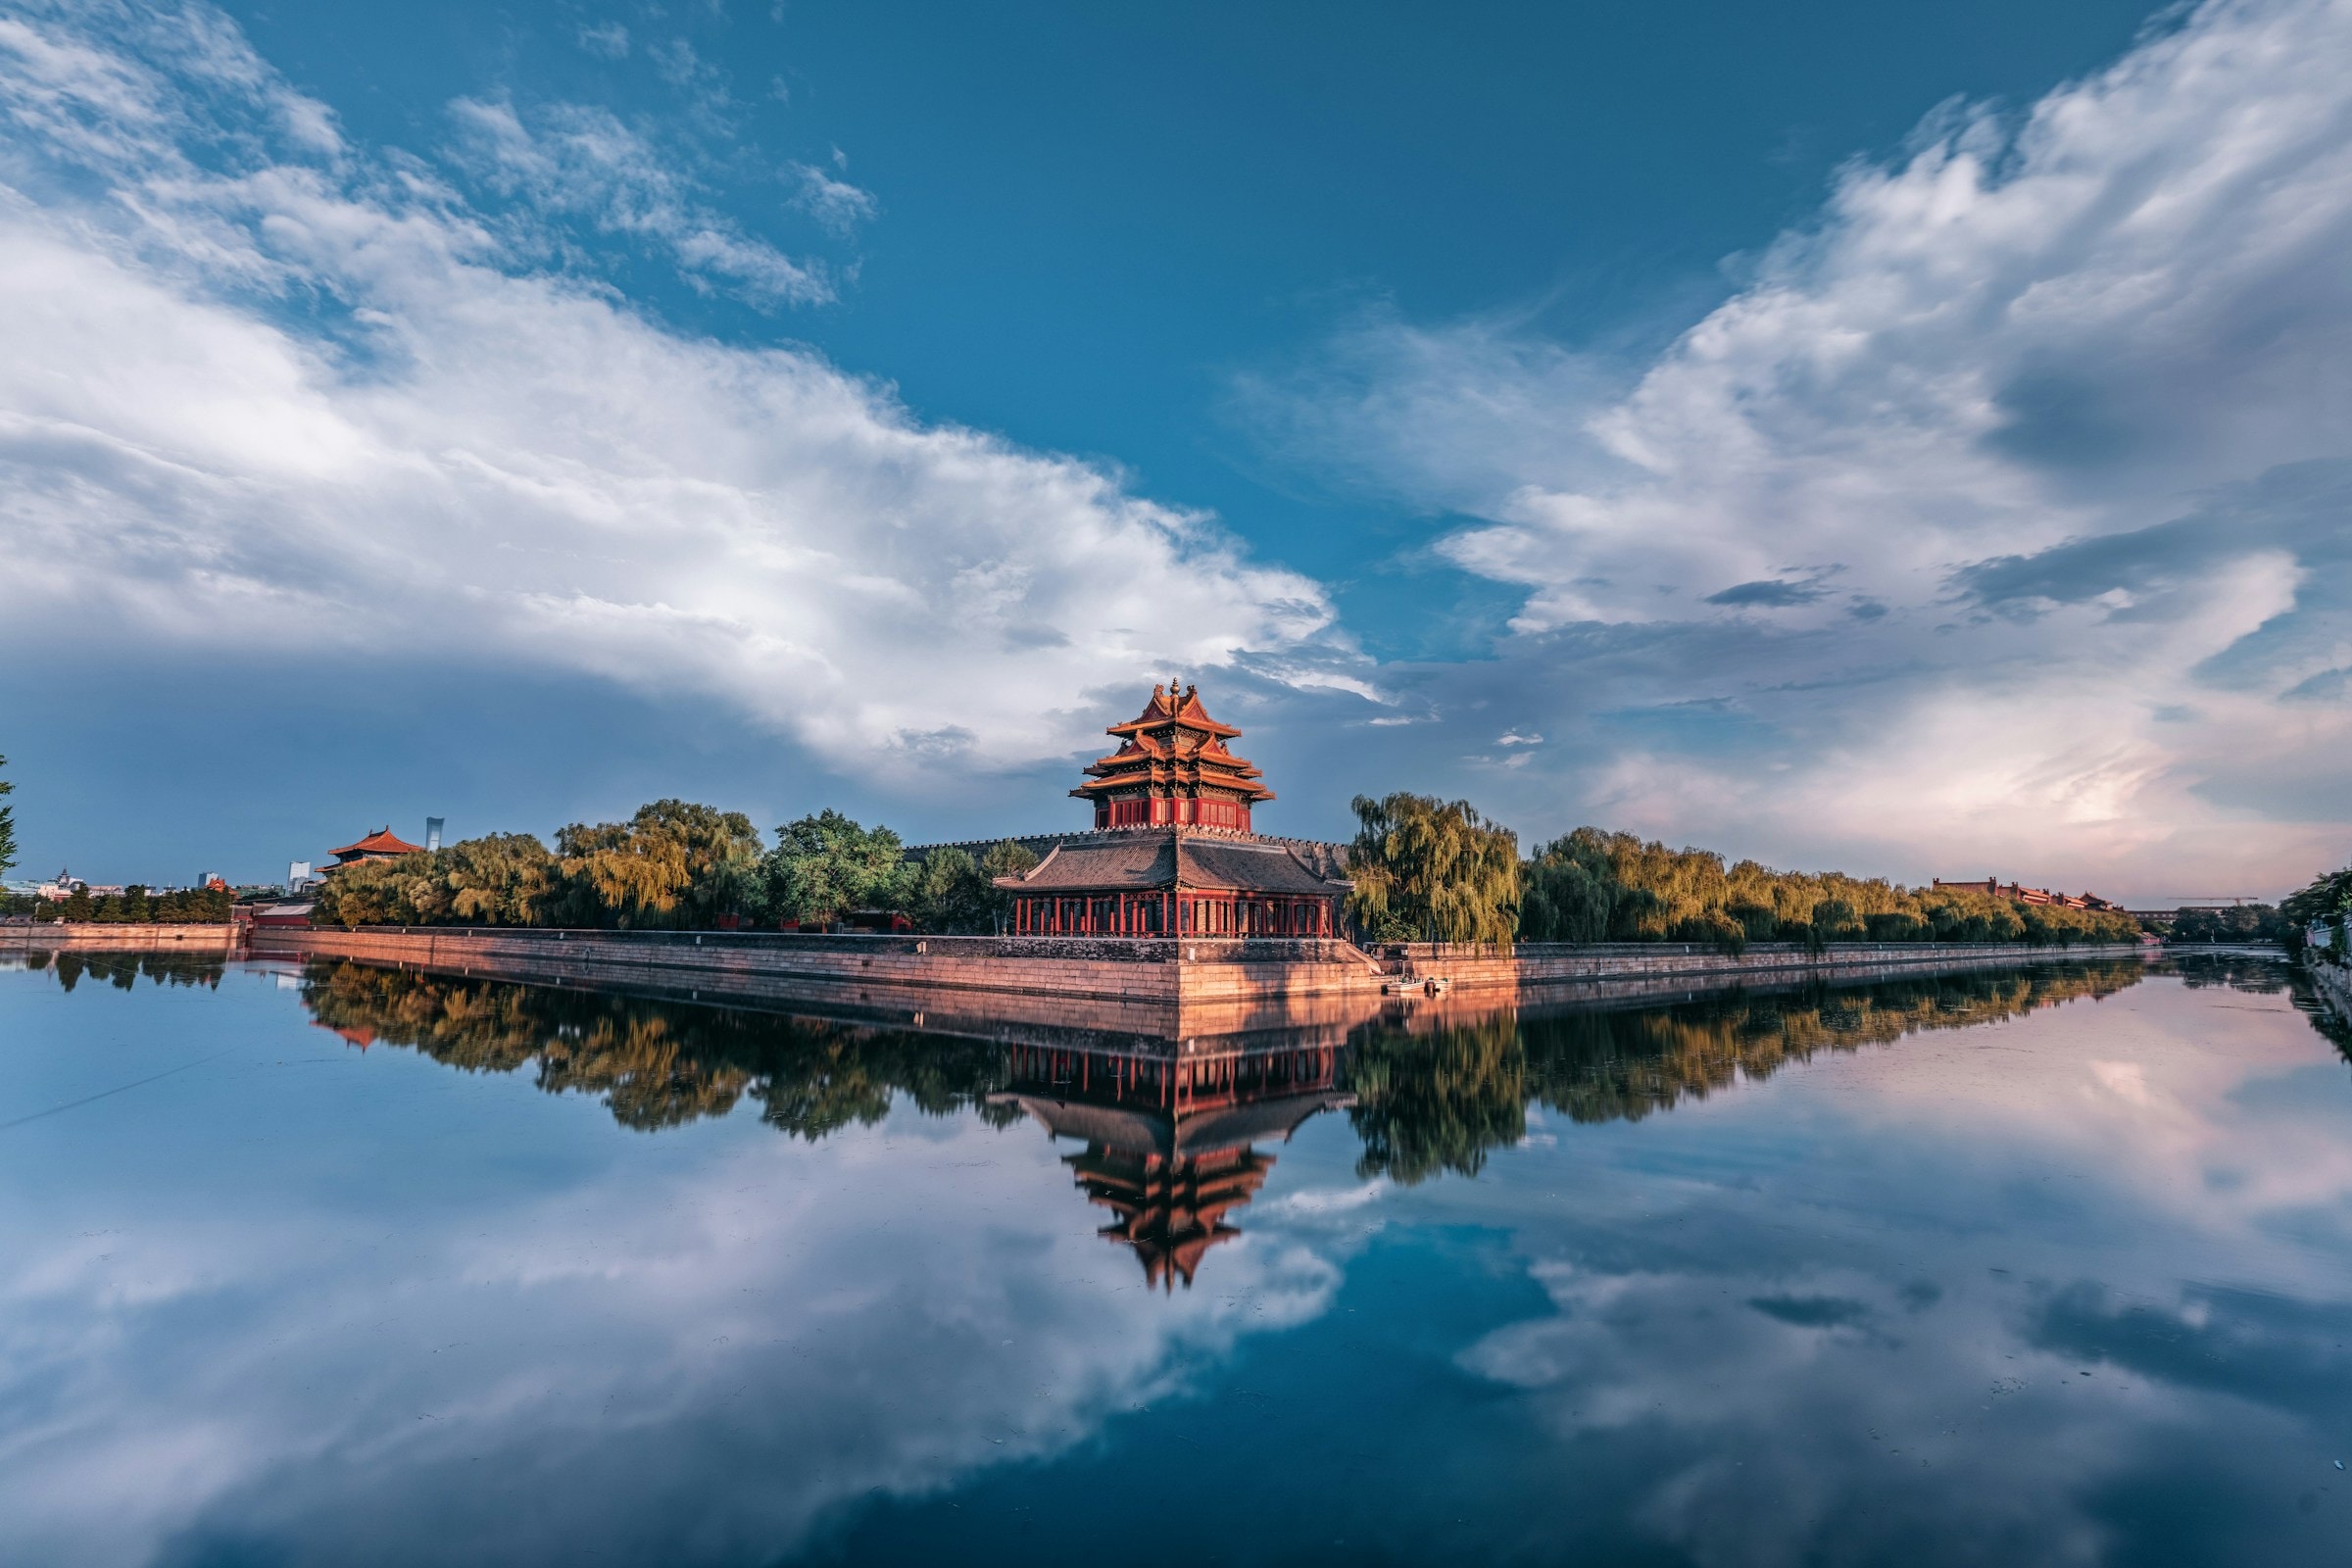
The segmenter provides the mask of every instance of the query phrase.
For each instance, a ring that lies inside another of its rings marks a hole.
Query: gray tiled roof
[[[1309,863],[1295,848],[1284,843],[1221,835],[1138,830],[1060,844],[1026,877],[1002,883],[1027,893],[1160,891],[1177,887],[1327,897],[1341,890],[1337,870]]]

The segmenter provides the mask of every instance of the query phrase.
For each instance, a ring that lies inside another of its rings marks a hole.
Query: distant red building
[[[1346,883],[1327,854],[1310,856],[1292,843],[1252,833],[1252,808],[1275,798],[1256,767],[1227,748],[1241,732],[1208,716],[1194,688],[1171,685],[1155,688],[1141,716],[1106,730],[1122,745],[1084,769],[1089,780],[1070,793],[1093,804],[1097,832],[1061,841],[1030,872],[997,881],[1014,894],[1014,934],[1243,937],[1318,937],[1336,935]]]
[[[2016,883],[2000,884],[1995,876],[1980,881],[1953,882],[1936,878],[1932,886],[1938,891],[1964,891],[2005,898],[2028,905],[2060,906],[2087,910],[2111,910],[2121,907],[2112,902],[2091,894],[2068,895],[2044,889],[2029,888]]]
[[[331,852],[335,858],[332,868],[366,861],[394,858],[408,855],[423,853],[423,847],[402,840],[392,833],[387,825],[365,836],[352,844],[338,848]]]

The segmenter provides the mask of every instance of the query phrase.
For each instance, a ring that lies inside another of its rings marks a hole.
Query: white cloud
[[[2012,865],[2075,879],[2213,878],[2277,891],[2346,846],[2346,809],[2306,760],[2352,743],[2340,677],[2352,608],[2342,585],[2352,527],[2352,6],[2341,0],[2219,0],[2170,22],[2108,71],[2052,92],[2012,125],[1989,111],[1948,109],[1930,121],[1899,167],[1851,166],[1814,225],[1782,237],[1740,290],[1655,359],[1612,380],[1587,358],[1481,323],[1352,332],[1322,370],[1290,387],[1283,440],[1413,499],[1490,518],[1442,542],[1456,566],[1527,591],[1505,657],[1519,691],[1546,694],[1591,806],[1685,839],[1735,834],[1768,855],[1846,853],[1917,875],[1946,863]],[[1548,774],[1551,811],[1578,785]]]
[[[627,28],[619,23],[612,22],[596,25],[581,25],[576,35],[581,48],[609,59],[618,60],[626,57],[630,50],[630,40]]]
[[[326,127],[208,11],[159,15],[102,6],[0,24],[0,524],[12,567],[0,580],[0,624],[9,638],[102,634],[115,647],[253,645],[363,656],[426,652],[604,676],[641,690],[713,696],[841,762],[1001,765],[1083,745],[1091,692],[1157,672],[1236,664],[1331,675],[1352,657],[1328,643],[1332,614],[1316,583],[1251,564],[1209,520],[1136,498],[1102,468],[916,418],[890,392],[796,348],[741,349],[663,330],[563,263],[566,219],[659,242],[690,276],[786,299],[821,296],[817,275],[710,217],[624,125],[596,112],[461,103],[475,170],[524,202],[535,228],[481,217],[423,165],[333,150],[296,126]]]
[[[795,305],[833,301],[836,289],[820,264],[799,262],[752,235],[693,196],[690,185],[645,139],[604,109],[559,104],[538,111],[529,126],[514,104],[461,99],[452,106],[466,166],[487,187],[505,196],[523,198],[534,215],[586,220],[605,232],[638,237],[664,246],[689,280],[730,286],[755,303]]]
[[[796,162],[788,166],[787,172],[797,187],[796,204],[811,215],[826,230],[845,237],[855,232],[858,225],[876,217],[878,204],[872,194],[854,184],[833,177],[813,166]]]

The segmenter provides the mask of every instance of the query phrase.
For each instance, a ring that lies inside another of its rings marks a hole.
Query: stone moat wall
[[[1444,977],[1456,986],[1538,987],[1617,979],[1779,977],[1817,971],[1897,972],[1905,968],[1937,967],[1990,960],[2008,962],[2136,956],[2142,950],[2134,943],[2065,948],[2003,944],[1833,943],[1817,950],[1797,944],[1752,944],[1737,956],[1703,945],[1661,943],[1577,944],[1524,943],[1515,945],[1415,944],[1401,948],[1408,976]]]
[[[1527,993],[1609,981],[1679,978],[1716,984],[1812,973],[1894,973],[1917,968],[2137,955],[2136,946],[2054,948],[1922,944],[1835,944],[1817,952],[1790,945],[1758,945],[1738,956],[1682,944],[1526,944],[1509,948],[1415,944],[1363,952],[1341,940],[1019,938],[580,931],[476,928],[364,928],[358,931],[265,929],[252,932],[249,951],[564,982],[642,984],[710,997],[793,997],[872,989],[1046,995],[1155,1004],[1243,1004],[1280,997],[1374,997],[1386,987],[1442,979],[1460,991]]]
[[[15,952],[94,951],[181,952],[220,955],[229,952],[236,937],[228,924],[122,924],[87,922],[42,922],[0,927],[0,954]]]
[[[2342,1017],[2352,1021],[2352,967],[2342,963],[2307,958],[2304,966],[2314,985]]]

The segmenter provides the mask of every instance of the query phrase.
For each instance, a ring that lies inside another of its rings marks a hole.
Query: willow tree
[[[17,847],[13,825],[13,808],[0,805],[0,876],[4,876],[16,863]],[[0,778],[0,798],[13,793],[13,784]],[[6,758],[0,755],[0,769],[6,766]]]
[[[749,815],[667,798],[640,808],[631,822],[639,833],[660,834],[676,841],[683,853],[688,880],[678,899],[681,923],[698,926],[715,925],[722,916],[757,919],[766,910],[766,881],[762,865],[762,839]]]
[[[1357,797],[1350,803],[1361,823],[1349,853],[1349,911],[1373,941],[1510,942],[1515,934],[1520,897],[1520,870],[1515,834],[1482,817],[1466,801],[1446,803],[1433,798],[1398,792],[1380,799]]]
[[[557,859],[535,835],[525,833],[497,833],[460,841],[441,853],[441,884],[446,891],[448,915],[466,924],[523,926],[541,923],[550,900],[557,895],[560,879]]]
[[[713,923],[718,915],[758,914],[765,906],[765,879],[761,874],[759,834],[748,815],[667,798],[640,808],[627,823],[571,824],[559,831],[556,848],[566,889],[559,902],[569,923],[662,928]]]

